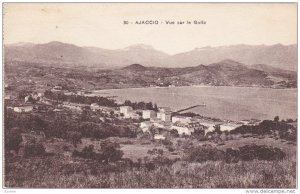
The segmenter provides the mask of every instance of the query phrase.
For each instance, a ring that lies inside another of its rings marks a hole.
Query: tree
[[[154,104],[153,110],[158,111],[158,107],[157,104]]]
[[[121,159],[124,153],[120,150],[120,145],[117,143],[108,141],[104,141],[100,144],[101,146],[102,158],[105,162],[106,163],[113,162],[117,161]]]
[[[222,133],[220,125],[215,125],[214,128],[214,132],[218,134],[221,134]]]
[[[279,120],[279,116],[275,116],[274,119],[275,122],[278,122]]]

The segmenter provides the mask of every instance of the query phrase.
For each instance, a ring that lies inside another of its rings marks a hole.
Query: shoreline
[[[201,85],[195,85],[191,86],[182,86],[164,87],[132,87],[116,88],[106,89],[102,89],[86,90],[89,91],[93,92],[102,91],[121,90],[128,89],[148,89],[146,88],[153,89],[157,89],[180,88],[193,87],[198,88],[196,87],[203,88],[208,88],[210,87],[219,88],[217,87],[222,88],[228,87],[231,88],[243,88],[260,89],[265,89],[282,90],[298,90],[298,88],[279,88],[265,87],[247,86],[219,86]]]
[[[181,91],[180,89],[193,89],[197,90],[198,87],[201,92],[201,88],[211,88],[215,90],[221,89],[224,90],[231,89],[235,91],[234,89],[238,90],[243,93],[249,91],[252,93],[256,93],[261,91],[265,88],[255,87],[248,87],[226,86],[213,86],[199,85],[197,86],[186,86],[164,87],[145,87],[129,88],[125,88],[98,90],[90,90],[94,95],[103,96],[114,95],[119,97],[116,98],[119,98],[133,101],[129,98],[123,97],[119,95],[114,93],[114,92],[119,93],[119,91],[122,93],[126,92],[131,93],[131,92],[135,93],[134,91],[138,92],[149,89],[148,93],[154,92],[158,92],[163,89],[165,93],[169,93]],[[215,115],[208,114],[208,115],[203,112],[195,111],[191,110],[188,112],[191,112],[199,114],[203,116],[208,117],[216,118],[224,120],[239,121],[245,119],[253,119],[265,120],[272,119],[277,115],[271,116],[269,114],[267,110],[265,114],[270,116],[263,117],[253,115],[250,117],[243,117],[243,114],[239,116],[232,116],[226,117]],[[276,91],[280,93],[283,92],[290,92],[294,95],[292,96],[297,96],[297,88],[280,89],[274,90],[268,90],[267,87],[264,93],[268,93],[274,91],[276,94]],[[279,116],[285,119],[290,118],[294,119],[294,117],[282,115],[280,113]],[[274,100],[266,98],[267,102],[271,102]],[[151,101],[154,103],[158,103],[159,99],[158,101],[149,100],[147,101]],[[233,119],[235,118],[242,118],[240,119]],[[280,98],[277,100],[282,101]],[[273,88],[268,88],[271,89]]]

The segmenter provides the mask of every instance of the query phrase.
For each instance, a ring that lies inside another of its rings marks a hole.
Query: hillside
[[[94,47],[81,47],[71,44],[54,41],[44,44],[21,43],[5,45],[4,50],[5,61],[13,61],[30,62],[47,64],[94,67],[101,68],[108,68],[108,69],[124,67],[133,64],[142,64],[145,66],[167,67],[171,68],[178,67],[186,67],[197,66],[201,64],[207,65],[228,59],[240,62],[248,66],[255,64],[266,64],[272,67],[295,71],[297,67],[297,45],[289,45],[285,46],[280,44],[270,46],[260,45],[256,46],[244,45],[239,45],[216,47],[209,47],[197,48],[191,51],[172,55],[157,50],[150,46],[142,44],[133,45],[122,49],[111,50]]]

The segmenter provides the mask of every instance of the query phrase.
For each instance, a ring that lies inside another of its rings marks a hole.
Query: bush
[[[188,153],[187,160],[191,162],[200,162],[211,161],[224,160],[224,151],[220,150],[219,150],[216,148],[214,148],[210,145],[205,145],[203,146],[198,147],[191,149]]]
[[[81,158],[96,160],[100,162],[106,162],[104,163],[115,162],[121,160],[123,153],[120,149],[119,151],[120,146],[119,144],[107,141],[101,143],[101,149],[99,153],[96,153],[94,150],[94,146],[92,145],[87,146],[83,148],[81,152],[80,152],[76,150],[73,152],[73,156],[76,157],[83,157]]]
[[[240,154],[240,158],[245,161],[248,161],[256,159],[261,160],[266,160],[270,161],[277,160],[281,160],[285,158],[286,156],[286,155],[283,151],[278,148],[275,148],[262,145],[258,145],[252,144],[254,145],[247,145],[239,148]]]
[[[45,153],[45,149],[43,145],[39,143],[36,143],[32,144],[26,144],[24,147],[24,157],[31,157],[40,156],[44,156],[46,152]]]
[[[270,147],[263,145],[258,145],[252,144],[254,145],[246,145],[237,149],[228,148],[225,152],[216,148],[211,147],[213,146],[207,145],[201,146],[190,150],[187,155],[186,160],[193,162],[217,161],[224,161],[228,163],[235,163],[241,160],[244,161],[251,161],[256,159],[259,160],[268,160],[266,161],[280,160],[285,159],[286,155],[283,151],[277,148]]]
[[[104,160],[106,163],[110,162],[114,162],[120,160],[122,157],[124,153],[120,150],[120,145],[116,143],[108,141],[105,141],[101,143],[101,148],[102,156]]]
[[[296,142],[297,138],[297,129],[293,126],[285,122],[280,122],[276,119],[273,120],[275,121],[265,120],[263,121],[257,125],[251,126],[253,125],[245,125],[238,127],[235,129],[230,131],[230,134],[246,134],[265,135],[270,135],[276,133],[278,133],[280,138],[283,139]]]

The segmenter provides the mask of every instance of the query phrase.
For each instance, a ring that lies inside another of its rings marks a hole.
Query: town
[[[47,110],[51,110],[55,112],[62,112],[66,110],[69,110],[80,113],[84,110],[88,109],[95,112],[101,112],[109,115],[113,115],[120,119],[132,119],[138,123],[139,123],[139,127],[143,133],[149,133],[151,128],[159,128],[153,138],[156,140],[165,139],[168,132],[174,130],[181,136],[189,136],[196,131],[204,134],[205,136],[208,132],[212,132],[217,127],[219,127],[221,131],[229,131],[243,125],[254,125],[259,123],[260,121],[255,119],[247,120],[243,120],[238,122],[234,121],[207,118],[194,114],[190,116],[181,115],[179,112],[188,110],[189,108],[173,112],[170,107],[156,107],[156,110],[140,109],[135,110],[130,106],[126,106],[121,102],[117,103],[116,106],[104,106],[97,103],[86,104],[84,103],[76,103],[68,101],[56,100],[49,98],[49,92],[53,94],[67,96],[77,96],[85,98],[91,97],[91,92],[83,91],[77,91],[77,92],[65,90],[60,86],[54,86],[50,91],[46,91],[46,94],[41,92],[34,92],[29,94],[24,97],[24,101],[15,106],[7,105],[7,109],[11,109],[15,112],[19,113],[44,112]],[[6,94],[5,99],[8,105],[12,96]],[[99,116],[99,119],[103,121],[103,117]]]

